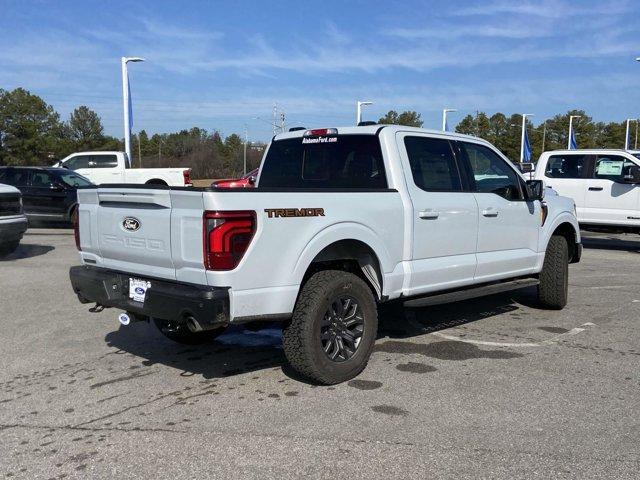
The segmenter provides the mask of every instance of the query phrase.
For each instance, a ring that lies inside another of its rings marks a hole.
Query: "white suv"
[[[640,160],[633,152],[621,150],[563,150],[543,152],[536,167],[534,179],[542,180],[561,195],[573,198],[576,204],[578,221],[583,229],[631,232],[640,233]]]

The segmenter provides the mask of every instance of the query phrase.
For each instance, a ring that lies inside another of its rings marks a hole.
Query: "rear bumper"
[[[192,317],[205,329],[229,324],[229,296],[227,287],[217,287],[201,286],[156,279],[89,266],[73,266],[69,273],[72,286],[82,304],[94,302],[107,307],[114,307],[140,315],[182,323],[186,322],[187,318]],[[129,298],[129,281],[131,277],[149,281],[151,285],[147,290],[144,303],[136,302]]]
[[[0,242],[20,240],[27,229],[28,224],[26,216],[20,216],[7,218],[0,217]]]

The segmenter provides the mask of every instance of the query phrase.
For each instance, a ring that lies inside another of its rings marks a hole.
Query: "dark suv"
[[[19,189],[22,193],[24,212],[30,221],[71,222],[77,203],[77,187],[93,185],[88,179],[72,171],[62,168],[36,167],[0,167],[0,183],[11,185]]]

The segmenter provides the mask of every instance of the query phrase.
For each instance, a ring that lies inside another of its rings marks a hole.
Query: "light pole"
[[[356,125],[358,125],[362,120],[362,107],[364,106],[373,105],[373,102],[369,101],[357,101],[357,108]]]
[[[452,112],[457,112],[457,109],[452,109],[445,108],[442,112],[442,131],[446,131],[448,130],[447,125],[447,113]]]
[[[543,127],[543,131],[542,148],[542,152],[543,154],[545,150],[546,134],[547,120],[545,119]]]
[[[629,150],[630,130],[630,123],[634,121],[638,122],[637,121],[636,119],[629,119],[629,117],[626,121],[626,128],[625,141],[624,148],[625,150]]]
[[[568,144],[567,149],[570,150],[572,149],[573,127],[573,119],[576,118],[581,118],[581,116],[579,115],[571,115],[569,119],[570,120],[569,125],[569,129]]]
[[[533,114],[521,114],[522,116],[522,122],[521,141],[520,158],[520,162],[522,165],[524,158],[524,145],[525,141],[526,123],[526,118],[535,115]]]
[[[125,150],[130,167],[131,165],[131,142],[132,112],[128,74],[127,63],[132,62],[141,62],[145,60],[140,57],[121,57],[122,78],[123,94],[124,126],[124,132]]]
[[[248,132],[248,128],[246,122],[244,125],[244,134],[245,138],[244,141],[243,168],[243,175],[246,175],[247,171],[247,152]]]

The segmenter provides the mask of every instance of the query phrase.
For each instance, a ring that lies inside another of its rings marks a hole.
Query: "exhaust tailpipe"
[[[186,324],[189,330],[193,333],[195,333],[200,332],[204,330],[197,320],[192,316],[188,316],[186,320]]]

